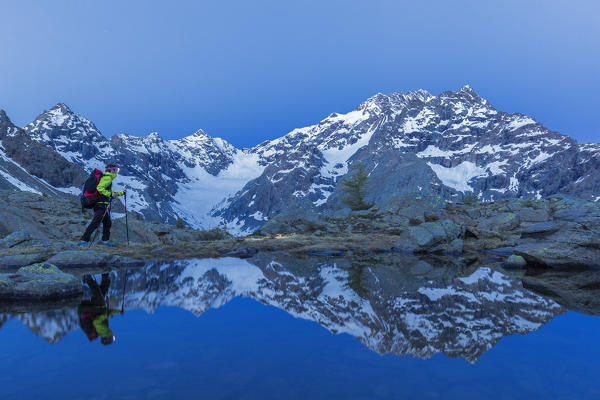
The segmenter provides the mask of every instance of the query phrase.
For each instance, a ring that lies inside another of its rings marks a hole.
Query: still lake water
[[[600,367],[599,318],[574,312],[550,299],[524,288],[519,276],[487,266],[471,267],[430,262],[407,256],[393,260],[349,260],[260,255],[252,259],[189,260],[166,264],[158,262],[139,269],[81,276],[87,284],[84,300],[65,304],[27,305],[3,304],[0,319],[0,399],[438,399],[600,399]]]

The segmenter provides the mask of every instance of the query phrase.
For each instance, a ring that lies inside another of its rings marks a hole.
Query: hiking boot
[[[88,246],[89,244],[89,242],[81,240],[82,241],[80,241],[76,244],[79,246]]]
[[[116,247],[116,245],[111,243],[108,241],[102,241],[101,240],[100,245],[110,247]]]

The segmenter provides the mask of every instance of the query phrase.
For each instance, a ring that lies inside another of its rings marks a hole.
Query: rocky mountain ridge
[[[85,171],[77,165],[70,162],[60,155],[29,137],[26,132],[12,123],[4,111],[0,109],[0,189],[7,188],[30,191],[39,194],[44,193],[51,196],[65,197],[72,191],[70,187],[73,182],[84,180],[86,176]]]
[[[382,207],[407,194],[438,195],[449,201],[460,200],[464,193],[475,191],[483,201],[516,197],[539,198],[558,193],[572,194],[591,201],[600,201],[600,144],[579,144],[571,138],[549,130],[531,117],[499,111],[467,85],[457,91],[448,91],[435,96],[423,90],[407,93],[377,94],[346,114],[333,113],[316,125],[297,129],[277,139],[264,142],[250,149],[237,149],[223,139],[211,137],[201,130],[180,140],[164,140],[155,132],[143,138],[119,133],[108,139],[88,120],[75,114],[64,104],[59,104],[39,116],[23,129],[30,142],[41,144],[57,153],[58,157],[87,171],[114,161],[122,167],[118,184],[130,190],[129,206],[149,219],[171,222],[180,217],[193,227],[212,227],[224,223],[232,232],[240,234],[252,232],[287,208],[300,202],[309,203],[323,212],[334,213],[342,209],[338,183],[356,161],[361,162],[370,173],[370,200]],[[15,185],[0,179],[3,186],[25,190],[33,184]],[[81,183],[80,177],[73,176],[70,192],[75,193]],[[1,125],[0,138],[18,127]],[[34,169],[29,161],[23,161],[24,168]],[[3,176],[16,174],[3,167]]]

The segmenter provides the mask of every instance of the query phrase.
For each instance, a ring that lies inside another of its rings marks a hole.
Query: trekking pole
[[[127,193],[125,190],[124,196],[125,208],[126,232],[127,243],[127,247],[129,247],[129,237],[128,226],[128,222],[127,203]]]
[[[112,201],[112,196],[109,201],[109,203],[100,221],[103,225],[103,222],[104,218],[109,211]],[[92,243],[96,240],[99,230],[99,224],[94,233],[94,236],[90,242],[88,246],[89,247],[91,247]]]

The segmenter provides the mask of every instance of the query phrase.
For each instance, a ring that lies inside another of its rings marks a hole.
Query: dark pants
[[[104,273],[99,286],[94,278],[89,275],[85,275],[83,278],[83,282],[87,284],[91,291],[92,295],[91,299],[82,301],[78,308],[78,313],[80,321],[80,326],[90,341],[94,340],[99,336],[93,323],[99,316],[108,312],[108,305],[105,298],[109,288],[110,282],[108,273]]]
[[[98,228],[102,221],[103,226],[102,241],[108,241],[110,236],[110,230],[112,223],[110,217],[110,211],[106,212],[107,208],[107,205],[101,205],[99,204],[93,207],[94,216],[92,220],[83,235],[81,240],[88,242],[90,241],[92,233]]]
[[[90,302],[84,301],[81,303],[97,307],[106,307],[105,298],[109,288],[110,284],[110,279],[108,273],[104,273],[101,277],[101,282],[99,286],[97,282],[93,277],[89,275],[85,275],[82,280],[90,288],[92,295]]]

